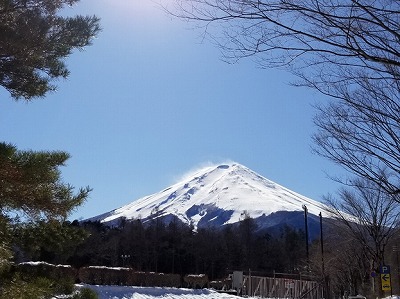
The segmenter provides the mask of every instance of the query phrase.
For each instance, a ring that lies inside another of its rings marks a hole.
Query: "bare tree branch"
[[[205,32],[216,40],[223,51],[225,60],[233,62],[245,57],[255,57],[262,67],[282,67],[288,69],[301,79],[293,85],[310,87],[334,99],[330,104],[319,106],[315,122],[318,130],[314,136],[315,152],[339,164],[356,176],[370,180],[379,185],[387,192],[395,195],[400,193],[400,13],[400,0],[216,0],[174,0],[175,7],[164,7],[172,15],[188,20],[206,23]],[[222,27],[223,37],[219,36]]]

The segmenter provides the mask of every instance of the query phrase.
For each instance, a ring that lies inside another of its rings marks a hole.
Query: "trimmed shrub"
[[[197,275],[193,274],[192,274],[185,275],[184,280],[184,281],[190,289],[191,288],[197,289],[198,288],[203,288],[206,286],[208,286],[209,282],[208,276],[205,274],[199,274]]]
[[[181,283],[181,277],[177,274],[168,274],[149,272],[137,272],[132,269],[124,268],[113,268],[94,266],[90,266],[88,267],[84,267],[79,270],[79,278],[80,282],[88,284],[107,285],[134,285],[138,286],[161,287],[180,287]]]
[[[55,265],[43,262],[29,262],[25,263],[20,263],[15,266],[15,271],[21,274],[22,277],[45,277],[56,280],[60,280],[60,279],[69,281],[76,282],[78,277],[78,271],[74,268],[68,265]]]

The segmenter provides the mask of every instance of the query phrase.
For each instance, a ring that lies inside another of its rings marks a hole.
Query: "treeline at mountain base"
[[[298,231],[286,226],[279,235],[274,236],[267,233],[256,233],[257,227],[252,218],[247,218],[236,225],[227,226],[221,229],[209,228],[203,228],[194,232],[193,228],[178,221],[173,221],[168,224],[156,220],[143,224],[141,220],[127,221],[121,221],[118,226],[110,227],[98,222],[80,222],[75,221],[69,224],[68,232],[71,242],[81,242],[74,249],[65,243],[62,249],[59,244],[46,240],[42,242],[38,239],[28,241],[20,250],[18,260],[23,261],[33,260],[49,262],[55,264],[69,264],[77,268],[90,265],[114,267],[129,267],[139,271],[174,273],[182,275],[190,273],[206,273],[210,279],[225,277],[228,271],[237,270],[252,270],[272,273],[274,271],[290,273],[299,272],[304,265],[305,253],[305,237],[303,231]],[[80,239],[84,233],[88,237]]]
[[[54,264],[68,264],[77,269],[89,266],[121,267],[130,268],[134,271],[177,274],[183,277],[188,274],[206,274],[210,281],[224,279],[233,271],[251,271],[252,275],[271,277],[279,272],[311,279],[320,283],[329,293],[331,297],[361,294],[370,296],[379,291],[380,281],[380,274],[371,277],[371,273],[378,273],[378,269],[372,269],[370,261],[367,257],[366,248],[353,238],[346,236],[344,227],[324,225],[324,252],[320,238],[306,242],[305,231],[284,225],[279,231],[260,231],[254,219],[246,217],[235,225],[226,225],[219,229],[211,227],[196,230],[177,220],[165,223],[156,219],[145,223],[140,220],[121,220],[118,225],[111,227],[98,222],[88,222],[40,223],[29,229],[25,228],[16,234],[18,242],[14,246],[16,263],[28,261],[42,261]],[[398,252],[390,250],[399,240],[395,237],[387,247],[385,263],[393,265],[393,292],[398,291],[397,271]]]

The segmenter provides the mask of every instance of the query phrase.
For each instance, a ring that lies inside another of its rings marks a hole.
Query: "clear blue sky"
[[[119,207],[143,196],[159,191],[173,183],[184,173],[209,162],[217,163],[229,160],[238,162],[266,177],[301,194],[319,201],[327,192],[334,192],[337,186],[326,177],[324,170],[334,175],[337,170],[331,163],[311,153],[311,135],[314,130],[312,119],[315,110],[310,105],[325,98],[311,90],[292,87],[287,84],[294,79],[284,71],[259,69],[251,59],[230,65],[223,62],[218,48],[200,38],[202,32],[191,29],[193,25],[171,18],[164,13],[149,0],[82,0],[71,12],[78,14],[95,14],[100,17],[103,30],[92,46],[81,52],[74,53],[67,61],[71,74],[69,79],[60,81],[58,91],[44,98],[29,103],[13,101],[4,90],[0,90],[0,114],[1,140],[13,143],[21,149],[46,150],[65,150],[73,156],[62,170],[65,181],[77,187],[89,185],[94,189],[87,203],[70,216],[70,220],[90,217]]]

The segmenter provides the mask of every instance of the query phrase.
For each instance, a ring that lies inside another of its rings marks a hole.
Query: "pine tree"
[[[20,151],[13,145],[4,143],[0,143],[0,200],[1,216],[4,217],[12,213],[20,216],[24,216],[34,220],[52,218],[65,219],[73,209],[83,203],[90,191],[88,187],[80,190],[77,194],[73,194],[74,188],[70,185],[62,182],[59,166],[64,166],[66,161],[70,157],[67,153],[59,151],[55,152],[48,152]]]
[[[62,181],[59,167],[64,165],[69,156],[66,152],[24,151],[18,150],[16,146],[0,142],[0,276],[5,274],[13,255],[11,248],[15,248],[16,236],[19,236],[19,249],[24,249],[22,244],[28,244],[33,247],[26,251],[34,252],[37,248],[60,252],[59,244],[71,245],[71,233],[77,230],[65,224],[65,220],[72,210],[84,202],[90,191],[89,187],[83,188],[76,192],[72,186]],[[75,16],[71,17],[61,16],[60,12],[65,6],[76,4],[80,0],[0,0],[0,85],[8,91],[15,100],[22,98],[26,100],[44,96],[57,88],[54,84],[55,79],[68,77],[69,72],[64,61],[75,49],[82,49],[89,45],[100,29],[98,17],[92,16]],[[17,277],[5,276],[0,278],[0,298],[44,298],[45,294],[51,295],[53,291],[48,289],[47,284],[40,283],[40,278],[34,278],[30,281],[22,280]],[[79,232],[73,236],[78,240],[82,236]]]
[[[7,89],[14,99],[23,98],[27,100],[46,95],[49,91],[53,91],[57,87],[52,83],[58,78],[66,78],[69,72],[63,60],[70,55],[74,49],[81,49],[90,44],[95,35],[100,31],[99,20],[96,16],[85,16],[63,17],[56,14],[67,5],[72,5],[80,0],[0,0],[0,85]]]
[[[72,186],[63,182],[61,178],[60,166],[64,166],[69,156],[66,152],[46,152],[22,151],[10,144],[0,143],[0,270],[7,269],[8,262],[12,257],[13,236],[31,236],[32,240],[36,240],[35,236],[39,236],[37,231],[32,230],[36,223],[41,236],[45,236],[49,246],[53,242],[60,242],[60,238],[66,241],[67,237],[54,232],[61,232],[54,223],[65,221],[67,216],[77,207],[85,201],[90,191],[89,187],[83,188],[75,193]],[[6,283],[13,283],[14,280],[1,280],[0,289],[11,287]],[[51,225],[42,225],[46,222],[54,224]],[[22,233],[25,226],[26,232]],[[15,235],[16,230],[20,233]],[[25,222],[30,224],[24,226]]]

